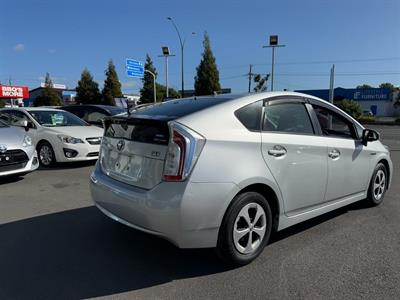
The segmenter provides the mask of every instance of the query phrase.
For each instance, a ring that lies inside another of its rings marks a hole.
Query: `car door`
[[[327,145],[328,167],[328,182],[325,200],[330,201],[364,192],[368,183],[369,169],[370,165],[369,153],[365,150],[365,146],[363,146],[359,137],[353,121],[333,108],[330,108],[325,106],[313,105],[314,111],[318,120],[319,125],[321,129],[321,133],[326,141]]]
[[[295,98],[293,99],[282,99],[265,101],[263,110],[262,133],[262,154],[267,165],[274,177],[280,189],[284,202],[285,214],[292,215],[305,211],[323,202],[326,189],[327,177],[327,147],[324,138],[320,136],[314,127],[316,120],[313,120],[309,112],[313,108],[301,98]]]

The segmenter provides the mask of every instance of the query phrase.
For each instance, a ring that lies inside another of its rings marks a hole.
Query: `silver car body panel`
[[[33,171],[37,169],[39,165],[38,163],[36,150],[32,142],[32,146],[23,146],[25,134],[29,136],[29,132],[26,132],[23,128],[10,126],[11,127],[0,127],[0,143],[7,151],[12,150],[21,150],[25,152],[28,158],[28,160],[24,167],[16,169],[5,171],[1,171],[0,167],[0,177],[24,173],[28,173]]]
[[[378,141],[369,143],[366,147],[354,140],[324,137],[316,135],[298,135],[249,131],[233,114],[236,110],[255,101],[278,96],[298,96],[322,102],[326,105],[332,105],[327,102],[311,96],[292,92],[269,92],[239,96],[233,100],[222,103],[174,120],[205,137],[206,143],[189,178],[182,182],[168,182],[157,179],[148,190],[130,185],[106,175],[98,164],[91,176],[91,189],[94,202],[109,216],[116,220],[141,230],[162,236],[182,248],[216,247],[218,234],[224,215],[233,199],[241,190],[254,184],[265,185],[274,191],[279,205],[278,231],[285,228],[362,199],[366,197],[369,180],[377,163],[383,159],[388,162],[389,170],[392,177],[393,169],[388,150]],[[274,144],[285,144],[288,152],[286,157],[278,159],[264,155]],[[331,148],[339,148],[343,156],[332,162],[328,156]]]

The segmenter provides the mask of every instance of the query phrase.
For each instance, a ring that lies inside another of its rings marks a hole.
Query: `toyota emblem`
[[[118,141],[117,145],[117,149],[118,151],[122,151],[123,150],[125,145],[125,141],[123,140],[119,140],[121,141]]]

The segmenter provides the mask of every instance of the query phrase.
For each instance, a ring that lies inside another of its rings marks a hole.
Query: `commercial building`
[[[54,84],[53,89],[58,93],[64,104],[65,105],[71,105],[76,103],[75,99],[77,92],[73,89],[69,89],[64,85],[59,85]],[[45,87],[41,86],[36,88],[29,91],[29,98],[25,99],[24,100],[24,106],[33,106],[35,99],[41,95]]]
[[[400,115],[400,107],[396,108],[394,104],[399,96],[399,91],[392,92],[391,90],[382,88],[351,89],[347,89],[339,87],[334,89],[334,101],[346,99],[352,100],[358,102],[364,110],[371,111],[375,116],[382,117],[390,117]],[[300,90],[296,91],[299,92],[315,96],[328,101],[329,99],[329,89],[321,89],[317,90]]]

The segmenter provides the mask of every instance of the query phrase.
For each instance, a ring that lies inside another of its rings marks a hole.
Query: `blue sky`
[[[125,93],[137,93],[141,86],[140,80],[128,78],[124,74],[126,57],[144,60],[146,53],[150,54],[158,71],[158,82],[165,83],[164,60],[158,57],[161,52],[160,46],[166,45],[178,56],[170,58],[169,82],[171,87],[180,88],[180,50],[177,34],[166,16],[172,16],[183,34],[188,36],[185,51],[185,89],[193,88],[195,69],[201,59],[203,32],[208,31],[220,73],[222,87],[231,87],[234,92],[246,92],[248,84],[246,74],[250,63],[254,65],[253,70],[258,73],[270,72],[271,50],[262,48],[270,34],[278,34],[280,41],[287,47],[278,49],[276,54],[275,89],[306,89],[327,88],[329,84],[329,70],[332,63],[336,64],[335,86],[350,87],[364,83],[375,85],[388,81],[400,86],[400,0],[333,0],[229,1],[173,1],[124,1],[120,0],[108,1],[75,0],[61,1],[29,1],[13,0],[2,2],[0,25],[0,81],[7,84],[10,77],[13,84],[35,87],[39,85],[45,73],[49,72],[54,82],[75,87],[83,68],[87,67],[102,87],[107,62],[111,57],[116,65]],[[196,32],[195,36],[189,36],[192,31]]]

